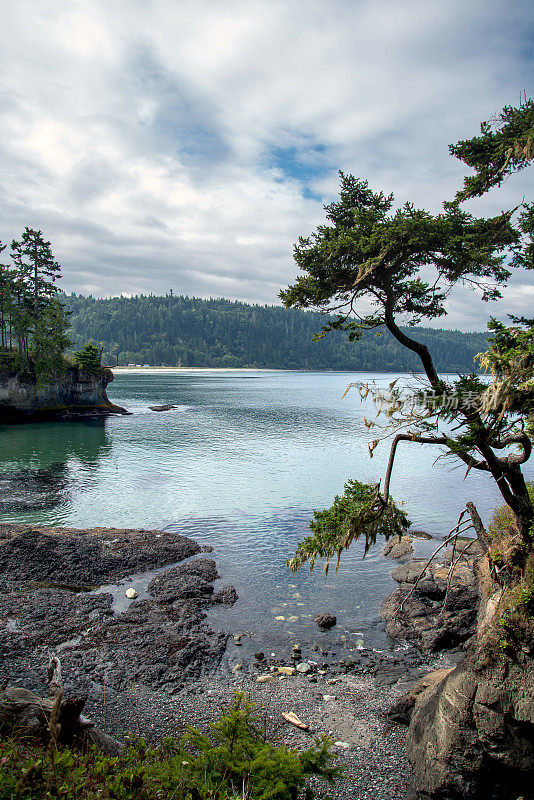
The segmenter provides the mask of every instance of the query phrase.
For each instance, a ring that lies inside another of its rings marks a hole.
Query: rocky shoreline
[[[215,631],[207,624],[206,613],[215,603],[232,604],[239,598],[231,585],[214,592],[214,582],[219,577],[215,563],[197,543],[176,533],[143,530],[42,528],[28,525],[0,525],[0,572],[3,578],[0,602],[0,680],[46,694],[46,672],[49,650],[60,655],[67,694],[88,696],[87,712],[106,732],[119,737],[131,732],[151,739],[183,731],[188,723],[203,728],[216,714],[220,704],[231,700],[234,690],[243,690],[265,706],[265,713],[283,741],[295,746],[309,743],[311,736],[330,732],[348,775],[329,796],[337,798],[392,800],[404,796],[411,774],[405,755],[404,730],[386,714],[419,679],[437,666],[450,666],[451,662],[436,653],[451,641],[434,635],[432,647],[421,648],[422,632],[435,631],[438,612],[432,605],[448,560],[431,569],[409,602],[427,603],[412,631],[399,618],[398,603],[414,585],[409,582],[417,567],[407,541],[393,543],[402,564],[395,571],[401,586],[383,605],[392,612],[387,626],[412,643],[389,653],[346,645],[341,651],[326,644],[319,631],[308,642],[290,642],[277,653],[256,652],[253,656],[244,656],[243,634]],[[449,585],[447,606],[453,615],[467,573]],[[293,711],[311,727],[306,733],[281,722],[281,712]]]
[[[434,561],[412,558],[411,537],[405,536],[399,541],[393,540],[386,545],[383,553],[403,562],[390,573],[399,586],[382,604],[381,613],[386,622],[386,632],[394,638],[405,640],[413,644],[423,653],[435,653],[445,651],[460,653],[466,650],[475,634],[477,617],[480,602],[476,576],[476,563],[483,554],[476,540],[463,540],[456,548],[442,551]]]
[[[144,686],[175,694],[190,680],[201,676],[218,665],[226,644],[226,635],[212,631],[204,622],[204,608],[215,602],[226,602],[234,596],[230,590],[214,594],[213,582],[218,576],[213,560],[204,557],[198,544],[178,534],[136,530],[96,529],[90,530],[42,529],[31,526],[0,527],[0,572],[4,580],[0,598],[0,618],[4,623],[0,629],[0,678],[43,692],[48,650],[60,653],[68,690],[77,693],[101,694],[105,691],[115,693],[118,703],[122,691],[128,695],[130,684]],[[158,569],[167,565],[173,566],[150,582],[147,598],[134,600],[122,614],[113,612],[113,594],[105,591],[105,586],[125,579],[130,575]]]

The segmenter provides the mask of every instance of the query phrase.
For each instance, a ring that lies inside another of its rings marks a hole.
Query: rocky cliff
[[[407,752],[414,769],[412,798],[419,800],[534,800],[534,639],[524,636],[517,645],[504,651],[500,645],[503,587],[491,582],[488,558],[475,554],[450,581],[448,592],[446,563],[433,566],[409,597],[415,578],[421,574],[422,562],[413,561],[394,570],[393,575],[402,585],[385,602],[383,610],[389,632],[416,642],[424,651],[468,645],[466,655],[455,668],[438,670],[427,676],[395,704],[389,713],[393,719],[409,724],[407,735]],[[479,604],[474,597],[476,588],[480,599]],[[444,599],[448,593],[448,601],[445,608]]]
[[[39,382],[30,374],[20,374],[4,368],[0,368],[0,422],[28,421],[36,419],[102,416],[112,414],[127,414],[126,410],[111,403],[106,395],[106,388],[113,379],[113,372],[108,368],[103,368],[97,375],[72,366],[67,366],[64,371],[52,376],[46,382]]]

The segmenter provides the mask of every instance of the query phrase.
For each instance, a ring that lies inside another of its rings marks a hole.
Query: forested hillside
[[[360,342],[349,343],[346,334],[333,332],[320,341],[312,341],[313,334],[319,332],[326,319],[320,314],[271,306],[252,305],[223,299],[204,300],[170,294],[163,297],[155,296],[117,297],[105,299],[72,295],[61,298],[67,309],[71,326],[69,333],[75,350],[91,339],[104,345],[103,362],[111,365],[135,363],[152,365],[222,367],[260,367],[264,368],[392,371],[419,369],[418,358],[399,345],[386,330],[368,332]],[[438,370],[470,372],[474,367],[473,356],[485,348],[485,334],[418,328],[410,332],[429,346]]]

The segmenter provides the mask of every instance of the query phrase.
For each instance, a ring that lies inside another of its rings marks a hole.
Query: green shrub
[[[106,756],[92,748],[85,752],[65,748],[48,753],[43,745],[0,740],[0,800],[79,800],[182,800],[295,800],[305,790],[307,798],[312,797],[310,790],[305,788],[307,778],[315,774],[332,784],[339,771],[333,764],[335,757],[330,751],[331,740],[325,737],[302,753],[268,739],[255,705],[237,692],[234,701],[211,726],[208,736],[191,727],[179,741],[168,737],[158,746],[150,746],[142,739],[131,739],[119,757]]]

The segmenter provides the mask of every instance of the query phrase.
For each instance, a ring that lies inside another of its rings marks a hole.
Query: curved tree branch
[[[522,448],[522,453],[512,453],[507,456],[498,458],[499,463],[504,466],[513,466],[520,465],[528,461],[532,453],[532,443],[529,437],[524,432],[518,432],[513,434],[509,434],[501,439],[491,440],[491,447],[495,449],[502,449],[513,444],[519,444]]]
[[[422,444],[436,444],[440,445],[447,444],[447,438],[444,436],[429,437],[406,433],[408,434],[397,434],[392,441],[384,482],[383,502],[386,504],[389,497],[389,487],[397,446],[400,441],[410,441]]]

